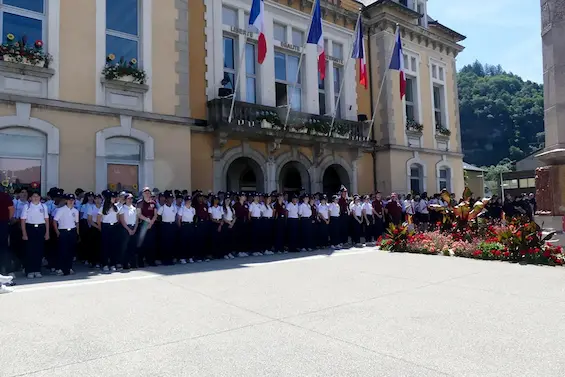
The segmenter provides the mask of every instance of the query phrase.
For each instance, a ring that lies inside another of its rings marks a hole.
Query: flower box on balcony
[[[146,73],[142,69],[138,67],[136,58],[129,61],[127,63],[123,57],[117,62],[115,62],[116,56],[110,53],[106,59],[106,64],[102,72],[103,77],[107,80],[115,80],[128,82],[132,82],[140,84],[145,84],[146,78]]]

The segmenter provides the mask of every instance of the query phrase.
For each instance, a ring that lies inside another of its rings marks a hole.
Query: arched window
[[[11,191],[17,188],[38,189],[45,193],[45,172],[47,145],[47,137],[43,133],[25,128],[14,127],[0,130],[0,183]]]
[[[438,172],[438,185],[439,191],[445,189],[449,191],[451,191],[451,173],[449,168],[447,167],[441,167]]]
[[[421,165],[417,164],[412,164],[410,167],[410,189],[413,194],[421,194],[423,191],[423,169]]]
[[[139,189],[141,166],[143,160],[142,155],[143,148],[141,143],[134,139],[122,137],[115,137],[106,140],[105,150],[106,154],[107,178],[107,188],[118,191],[124,190],[128,191],[137,192]]]

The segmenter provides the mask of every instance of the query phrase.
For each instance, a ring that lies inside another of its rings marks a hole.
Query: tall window
[[[273,32],[274,38],[276,41],[283,42],[287,42],[287,31],[286,26],[279,24],[275,23],[274,25],[273,23]]]
[[[430,65],[433,89],[433,96],[434,118],[436,127],[440,127],[449,128],[448,124],[446,104],[446,84],[445,80],[446,76],[445,67],[438,63],[432,61]]]
[[[322,80],[321,77],[320,73],[318,71],[318,82],[319,102],[319,115],[323,115],[327,114],[326,107],[326,97],[325,84],[325,80]]]
[[[255,44],[247,43],[246,46],[246,58],[245,56],[246,64],[246,102],[256,103],[256,46]]]
[[[423,189],[423,185],[422,184],[423,180],[422,173],[422,168],[421,166],[417,164],[413,164],[410,168],[410,189],[413,194],[418,194],[422,193]]]
[[[126,190],[136,192],[139,190],[139,172],[142,159],[142,147],[140,143],[135,140],[127,138],[117,137],[106,140],[107,183],[109,189],[119,191]]]
[[[233,91],[235,87],[236,69],[235,62],[236,64],[236,50],[235,52],[236,41],[234,38],[228,37],[223,37],[224,53],[224,77],[222,81],[223,87],[231,89]]]
[[[24,36],[26,36],[29,44],[33,44],[36,40],[44,40],[46,33],[46,14],[45,9],[46,5],[44,0],[0,0],[0,11],[1,15],[0,20],[3,39],[8,34],[13,34],[18,41]]]
[[[444,189],[450,191],[450,173],[449,168],[444,168],[439,169],[439,178],[438,176],[439,189],[440,191]]]
[[[418,84],[418,76],[419,72],[418,67],[418,60],[416,56],[410,53],[404,54],[404,63],[406,74],[406,83],[405,108],[406,120],[412,120],[420,122],[418,96],[419,91]]]
[[[416,83],[414,78],[410,77],[406,77],[406,89],[405,98],[406,112],[406,116],[407,120],[416,120],[416,116],[414,96],[414,87]]]
[[[340,64],[334,61],[333,64],[334,95],[334,105],[336,106],[335,113],[337,119],[342,118],[342,112],[343,104],[342,98],[339,98],[339,92],[343,77],[343,66]],[[332,56],[337,59],[341,59],[343,62],[343,45],[334,42],[332,45]]]
[[[226,7],[222,7],[222,21],[224,25],[230,26],[237,27],[238,23],[238,15],[237,10],[230,8]]]
[[[286,106],[290,95],[290,103],[293,111],[300,111],[302,103],[301,78],[301,74],[298,75],[298,80],[294,86],[298,71],[299,56],[287,54],[282,52],[276,51],[275,54],[275,80],[276,106]]]
[[[434,115],[436,126],[439,125],[444,126],[443,118],[442,104],[442,100],[441,89],[438,85],[434,85],[433,88],[433,95],[434,111]]]
[[[140,4],[139,0],[106,0],[106,55],[114,54],[118,60],[123,58],[127,62],[134,60],[139,62],[140,54],[140,32],[139,28],[140,22]]]

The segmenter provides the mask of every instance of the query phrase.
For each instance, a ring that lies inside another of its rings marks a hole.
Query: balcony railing
[[[330,131],[331,117],[291,111],[285,130],[286,107],[279,108],[260,105],[245,102],[235,101],[231,122],[228,121],[231,104],[231,98],[213,99],[208,102],[209,123],[217,128],[236,128],[244,130],[271,130],[276,132],[292,134],[304,134],[321,137],[329,137],[358,142],[367,142],[367,136],[369,132],[369,122],[365,122],[336,119]]]

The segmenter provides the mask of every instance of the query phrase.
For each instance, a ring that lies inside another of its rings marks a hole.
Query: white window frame
[[[424,180],[424,169],[422,165],[418,163],[413,163],[409,165],[409,184],[408,191],[412,193],[412,182],[413,178],[418,180],[419,192],[418,194],[422,194],[425,190],[423,182]],[[418,169],[419,174],[415,178],[412,174],[412,169],[415,169],[414,168]]]
[[[47,51],[48,38],[47,37],[47,21],[48,5],[47,1],[43,0],[43,13],[39,13],[34,11],[28,10],[27,9],[9,5],[5,5],[3,0],[0,0],[0,31],[4,30],[3,29],[3,17],[4,13],[8,13],[16,15],[42,21],[42,26],[41,39],[43,43],[43,49]],[[34,43],[34,41],[29,41],[29,43]],[[5,38],[4,34],[1,38]]]
[[[434,136],[436,133],[436,124],[440,124],[449,130],[450,129],[449,112],[446,81],[447,71],[447,67],[444,63],[430,57],[429,65],[430,69],[431,93],[431,98]],[[434,93],[434,87],[438,87],[440,95],[440,109],[435,109]],[[438,120],[436,116],[436,111],[440,111],[442,119]],[[443,71],[443,80],[440,76],[440,71]]]
[[[344,104],[343,97],[344,93],[341,93],[343,98],[339,98],[339,103],[336,102],[338,98],[340,89],[341,82],[344,78],[345,73],[345,69],[344,65],[339,63],[335,61],[332,61],[332,71],[333,69],[332,80],[334,81],[333,86],[333,91],[332,100],[334,104],[334,108],[337,104],[337,108],[335,108],[336,119],[344,119],[345,112],[344,111]],[[341,42],[332,41],[332,56],[341,60],[345,61],[344,51],[345,47]],[[335,49],[336,45],[341,47],[341,56],[336,56]],[[336,81],[335,75],[336,69],[339,73],[339,80]]]
[[[143,67],[143,48],[142,44],[143,22],[143,9],[142,5],[141,0],[136,0],[137,6],[137,14],[138,18],[137,23],[137,35],[116,31],[108,28],[108,26],[106,23],[105,36],[111,36],[119,38],[137,42],[137,62],[138,67]],[[116,60],[121,57],[116,53]],[[106,57],[108,54],[108,50],[106,52]],[[107,20],[107,15],[105,15],[105,16]]]
[[[294,54],[284,50],[276,48],[275,50],[275,54],[278,53],[285,55],[285,60],[286,80],[281,80],[276,78],[276,71],[275,74],[275,93],[276,91],[276,85],[277,83],[286,85],[287,89],[287,101],[290,106],[292,103],[291,93],[292,89],[300,91],[300,109],[290,109],[293,111],[303,112],[304,104],[303,88],[302,87],[304,80],[304,71],[300,66],[298,67],[299,73],[299,82],[295,83],[293,82],[294,78],[290,78],[290,82],[288,75],[288,56],[298,57],[300,64],[300,59],[298,54]],[[286,106],[284,103],[279,106]],[[302,65],[304,65],[304,61],[302,61]]]
[[[246,83],[245,88],[246,89],[245,94],[245,101],[249,103],[258,103],[258,77],[257,72],[259,68],[257,61],[258,48],[257,44],[249,41],[247,41],[245,45],[246,52],[244,58]],[[247,72],[247,46],[253,46],[253,59],[252,59],[254,66],[254,74]],[[250,101],[247,97],[247,80],[252,78],[254,81],[254,89],[255,96],[254,101]]]
[[[406,77],[413,80],[413,96],[414,116],[414,120],[419,123],[423,123],[421,90],[420,77],[420,68],[421,58],[419,54],[404,47],[403,49],[404,57],[403,56]],[[407,114],[406,107],[407,103],[406,96],[403,97],[403,125],[405,137],[405,144],[410,147],[410,142],[406,136],[407,130],[406,131]],[[421,147],[423,140],[423,133],[419,142]]]
[[[239,49],[238,36],[233,34],[224,33],[222,40],[222,52],[225,52],[224,45],[224,39],[228,38],[233,40],[233,44],[234,52],[233,50],[234,65],[234,69],[223,66],[224,75],[227,71],[227,73],[233,74],[234,80],[232,84],[234,92],[237,92],[236,87],[237,74],[239,67],[238,68],[239,63],[238,59],[239,53]],[[222,53],[222,61],[224,61],[225,57]]]
[[[239,26],[238,17],[238,10],[239,9],[228,6],[227,6],[224,4],[222,4],[222,10],[221,8],[222,14],[222,25],[231,27],[232,26],[238,27]],[[223,18],[224,10],[234,11],[236,18],[236,25],[230,25],[226,24],[223,22]]]
[[[450,192],[451,192],[451,170],[449,167],[445,166],[441,166],[438,170],[438,192],[442,191],[441,184],[442,182],[445,183],[445,189]],[[446,175],[445,179],[441,177],[441,172],[445,171]]]
[[[106,189],[108,185],[108,165],[119,165],[136,166],[138,174],[137,181],[138,190],[142,189],[140,186],[144,179],[143,175],[144,173],[143,165],[144,157],[144,147],[143,143],[135,139],[127,137],[121,136],[116,136],[105,139],[105,150],[107,150],[108,141],[109,142],[117,140],[121,142],[139,146],[140,150],[140,156],[139,160],[135,161],[131,160],[123,160],[118,158],[105,157],[105,169],[104,173],[105,175]]]
[[[273,22],[273,40],[282,43],[288,43],[289,37],[289,26],[282,23],[277,22]],[[276,27],[282,27],[284,31],[283,33],[285,41],[280,41],[276,39],[274,31]],[[292,35],[291,33],[291,37],[292,39]]]

